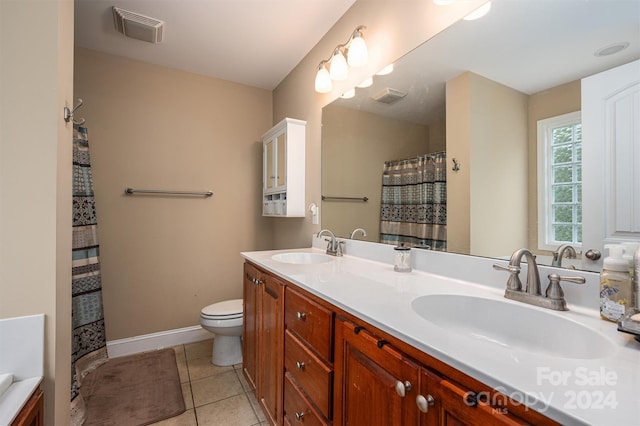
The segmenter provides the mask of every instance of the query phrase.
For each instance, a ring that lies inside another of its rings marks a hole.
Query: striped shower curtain
[[[428,248],[441,251],[446,251],[446,157],[445,152],[441,152],[404,160],[385,162],[382,180],[381,213],[380,224],[380,242],[395,245],[403,242],[405,246]]]
[[[72,368],[71,411],[72,425],[81,425],[85,419],[85,406],[80,390],[81,381],[89,372],[106,362],[107,356],[102,297],[102,291],[97,234],[97,226],[87,132],[85,127],[74,126],[73,147],[73,198],[72,287]]]

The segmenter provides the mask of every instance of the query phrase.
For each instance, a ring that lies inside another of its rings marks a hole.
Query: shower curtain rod
[[[132,195],[137,193],[146,194],[169,195],[192,195],[209,197],[213,195],[213,191],[184,191],[162,190],[136,189],[128,187],[125,190],[125,194]]]
[[[359,201],[366,202],[368,201],[368,197],[348,197],[330,196],[326,196],[322,195],[321,198],[324,201],[342,200],[347,201]]]

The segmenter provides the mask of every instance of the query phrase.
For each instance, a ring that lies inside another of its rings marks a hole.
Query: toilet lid
[[[207,306],[203,308],[201,312],[202,316],[228,319],[232,319],[237,318],[242,316],[243,312],[243,299],[232,299],[234,300],[229,300],[212,304]]]

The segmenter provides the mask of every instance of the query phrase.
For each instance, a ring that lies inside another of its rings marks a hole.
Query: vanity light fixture
[[[329,72],[326,67],[327,61],[322,61],[319,65],[315,81],[315,88],[316,92],[323,93],[329,93],[332,89],[332,83],[331,78]]]
[[[347,62],[339,47],[337,47],[334,51],[332,58],[330,62],[330,71],[329,69],[331,79],[337,81],[346,80],[348,76],[348,67]]]
[[[346,80],[348,76],[348,67],[360,67],[365,65],[368,61],[368,52],[366,44],[362,35],[362,31],[367,28],[361,25],[354,30],[346,43],[338,45],[333,51],[329,59],[321,61],[318,67],[315,82],[315,90],[320,93],[329,93],[332,89],[332,80]]]

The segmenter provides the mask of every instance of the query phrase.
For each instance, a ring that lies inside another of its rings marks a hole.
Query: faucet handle
[[[520,272],[520,267],[512,265],[508,265],[506,266],[499,264],[493,264],[493,268],[497,270],[506,271],[512,273],[516,273],[516,274]]]
[[[518,291],[522,291],[522,284],[520,280],[519,275],[521,269],[519,266],[510,264],[506,266],[499,264],[493,264],[493,268],[497,270],[506,271],[510,273],[510,276],[507,282],[507,287],[509,290]]]
[[[586,281],[584,277],[561,276],[557,274],[553,273],[548,276],[550,281],[548,286],[545,292],[545,296],[550,299],[556,299],[554,300],[564,299],[564,293],[560,285],[560,281],[565,281],[574,283],[579,284],[585,284]]]

